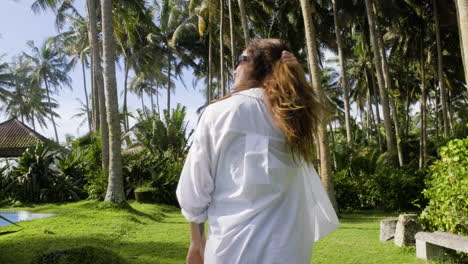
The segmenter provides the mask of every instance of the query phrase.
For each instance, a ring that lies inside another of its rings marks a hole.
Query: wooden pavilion
[[[51,142],[51,141],[37,132],[20,121],[16,119],[11,119],[0,124],[0,158],[19,157],[24,153],[27,148],[35,145],[41,142]]]

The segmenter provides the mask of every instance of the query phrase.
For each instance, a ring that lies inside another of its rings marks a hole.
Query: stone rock
[[[417,219],[418,216],[415,214],[403,214],[399,216],[398,221],[396,225],[395,236],[394,241],[396,245],[400,247],[404,246],[413,245],[415,244],[415,237],[416,233],[420,231],[421,227]]]
[[[398,218],[385,218],[387,219],[382,219],[380,222],[380,240],[381,242],[385,242],[394,238],[395,233],[397,224]]]

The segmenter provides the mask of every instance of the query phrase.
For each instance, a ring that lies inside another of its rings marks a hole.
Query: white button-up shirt
[[[209,105],[201,116],[193,138],[193,143],[184,165],[177,190],[177,195],[184,217],[191,222],[202,223],[208,220],[209,224],[208,238],[205,249],[205,264],[268,264],[277,263],[300,264],[310,263],[313,243],[338,227],[338,220],[326,193],[314,168],[302,161],[295,162],[286,147],[283,133],[274,125],[264,101],[263,88],[254,88],[233,94],[230,98]]]

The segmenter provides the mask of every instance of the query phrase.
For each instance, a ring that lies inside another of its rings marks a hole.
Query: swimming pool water
[[[32,213],[28,211],[0,211],[0,215],[15,223],[17,222],[30,220],[48,217],[55,216],[58,214],[48,214],[36,213]],[[0,226],[10,225],[10,223],[2,219],[0,219]]]

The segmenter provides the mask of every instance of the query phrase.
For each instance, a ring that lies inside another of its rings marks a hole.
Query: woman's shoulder
[[[250,110],[256,105],[258,105],[258,101],[253,98],[244,96],[238,96],[241,94],[234,94],[227,98],[220,101],[215,102],[207,106],[204,112],[209,119],[221,119],[227,115],[231,116],[232,115],[236,115],[241,114],[245,112],[251,112]]]

